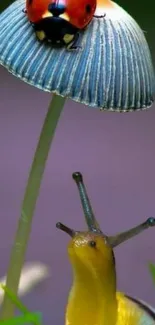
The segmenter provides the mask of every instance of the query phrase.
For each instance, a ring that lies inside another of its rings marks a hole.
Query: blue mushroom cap
[[[24,12],[22,11],[25,7],[25,0],[17,0],[0,15],[0,64],[4,66],[10,72],[24,81],[45,91],[55,93],[61,96],[67,97],[84,104],[104,110],[123,112],[146,109],[151,106],[154,100],[155,81],[154,74],[150,52],[144,34],[133,18],[119,6],[113,3],[113,8],[105,10],[105,18],[94,18],[85,31],[81,32],[79,42],[81,49],[68,52],[65,48],[54,49],[51,44],[41,43],[37,40],[35,33]]]

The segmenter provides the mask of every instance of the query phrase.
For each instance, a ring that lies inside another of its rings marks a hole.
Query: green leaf
[[[36,325],[41,325],[41,313],[34,313],[30,312],[27,308],[13,292],[5,285],[1,283],[0,282],[0,287],[5,293],[12,302],[20,312],[24,314],[22,316],[3,321],[3,320],[0,321],[0,325],[20,325],[24,324],[25,325],[29,323],[30,325],[30,322]]]
[[[149,266],[150,273],[151,273],[154,284],[155,284],[155,264],[150,263]]]
[[[32,322],[38,325],[41,325],[42,316],[41,313],[31,313],[24,315],[15,317],[11,319],[5,320],[0,320],[0,325],[24,325],[32,323]]]
[[[13,292],[8,288],[4,284],[0,283],[0,286],[2,289],[6,294],[12,302],[16,307],[18,309],[24,314],[30,313],[30,312],[27,308]]]

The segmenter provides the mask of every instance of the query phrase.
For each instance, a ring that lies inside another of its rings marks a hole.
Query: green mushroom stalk
[[[6,285],[16,296],[18,293],[18,289],[22,267],[23,267],[25,256],[26,251],[30,235],[32,222],[35,208],[40,189],[42,179],[45,167],[49,152],[54,136],[57,125],[59,118],[64,106],[65,102],[65,98],[55,95],[53,95],[42,129],[32,164],[27,184],[23,201],[21,208],[21,215],[18,222],[18,226],[13,245],[12,249],[8,268]],[[1,319],[9,319],[13,317],[15,312],[15,306],[10,300],[5,293],[4,300],[2,305],[1,314]]]

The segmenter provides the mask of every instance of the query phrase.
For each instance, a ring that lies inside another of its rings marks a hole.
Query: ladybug
[[[76,43],[79,35],[79,30],[84,30],[91,21],[94,15],[96,8],[96,0],[26,0],[26,8],[25,12],[29,20],[33,26],[36,33],[37,38],[41,41],[45,40],[50,42],[55,45],[61,46],[65,46],[69,49],[77,49]]]

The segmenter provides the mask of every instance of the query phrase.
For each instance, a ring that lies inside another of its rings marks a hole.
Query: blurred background
[[[90,196],[95,213],[104,233],[113,234],[134,226],[139,223],[144,221],[147,216],[155,216],[155,131],[154,123],[155,119],[155,106],[145,112],[127,114],[109,113],[101,113],[97,110],[89,108],[71,101],[67,101],[57,131],[49,157],[36,210],[26,261],[40,261],[50,267],[51,277],[22,299],[30,309],[43,311],[45,325],[56,324],[64,324],[64,315],[68,292],[72,281],[72,273],[67,254],[68,236],[55,228],[56,221],[60,221],[80,231],[85,228],[85,224],[77,189],[71,177],[72,172],[79,170],[83,173],[85,182]],[[49,101],[51,96],[22,82],[8,73],[4,68],[0,67],[0,219],[1,223],[0,232],[0,277],[6,273],[10,250],[13,240],[29,170]],[[148,261],[155,262],[155,229],[150,229],[137,237],[123,244],[115,250],[118,281],[118,289],[140,298],[155,306],[155,290],[148,269]],[[150,47],[154,61],[155,57],[154,34],[155,30],[153,9],[148,2],[129,0],[116,2],[123,6],[138,22],[144,31]],[[4,10],[12,1],[7,0],[0,0],[0,11]]]

